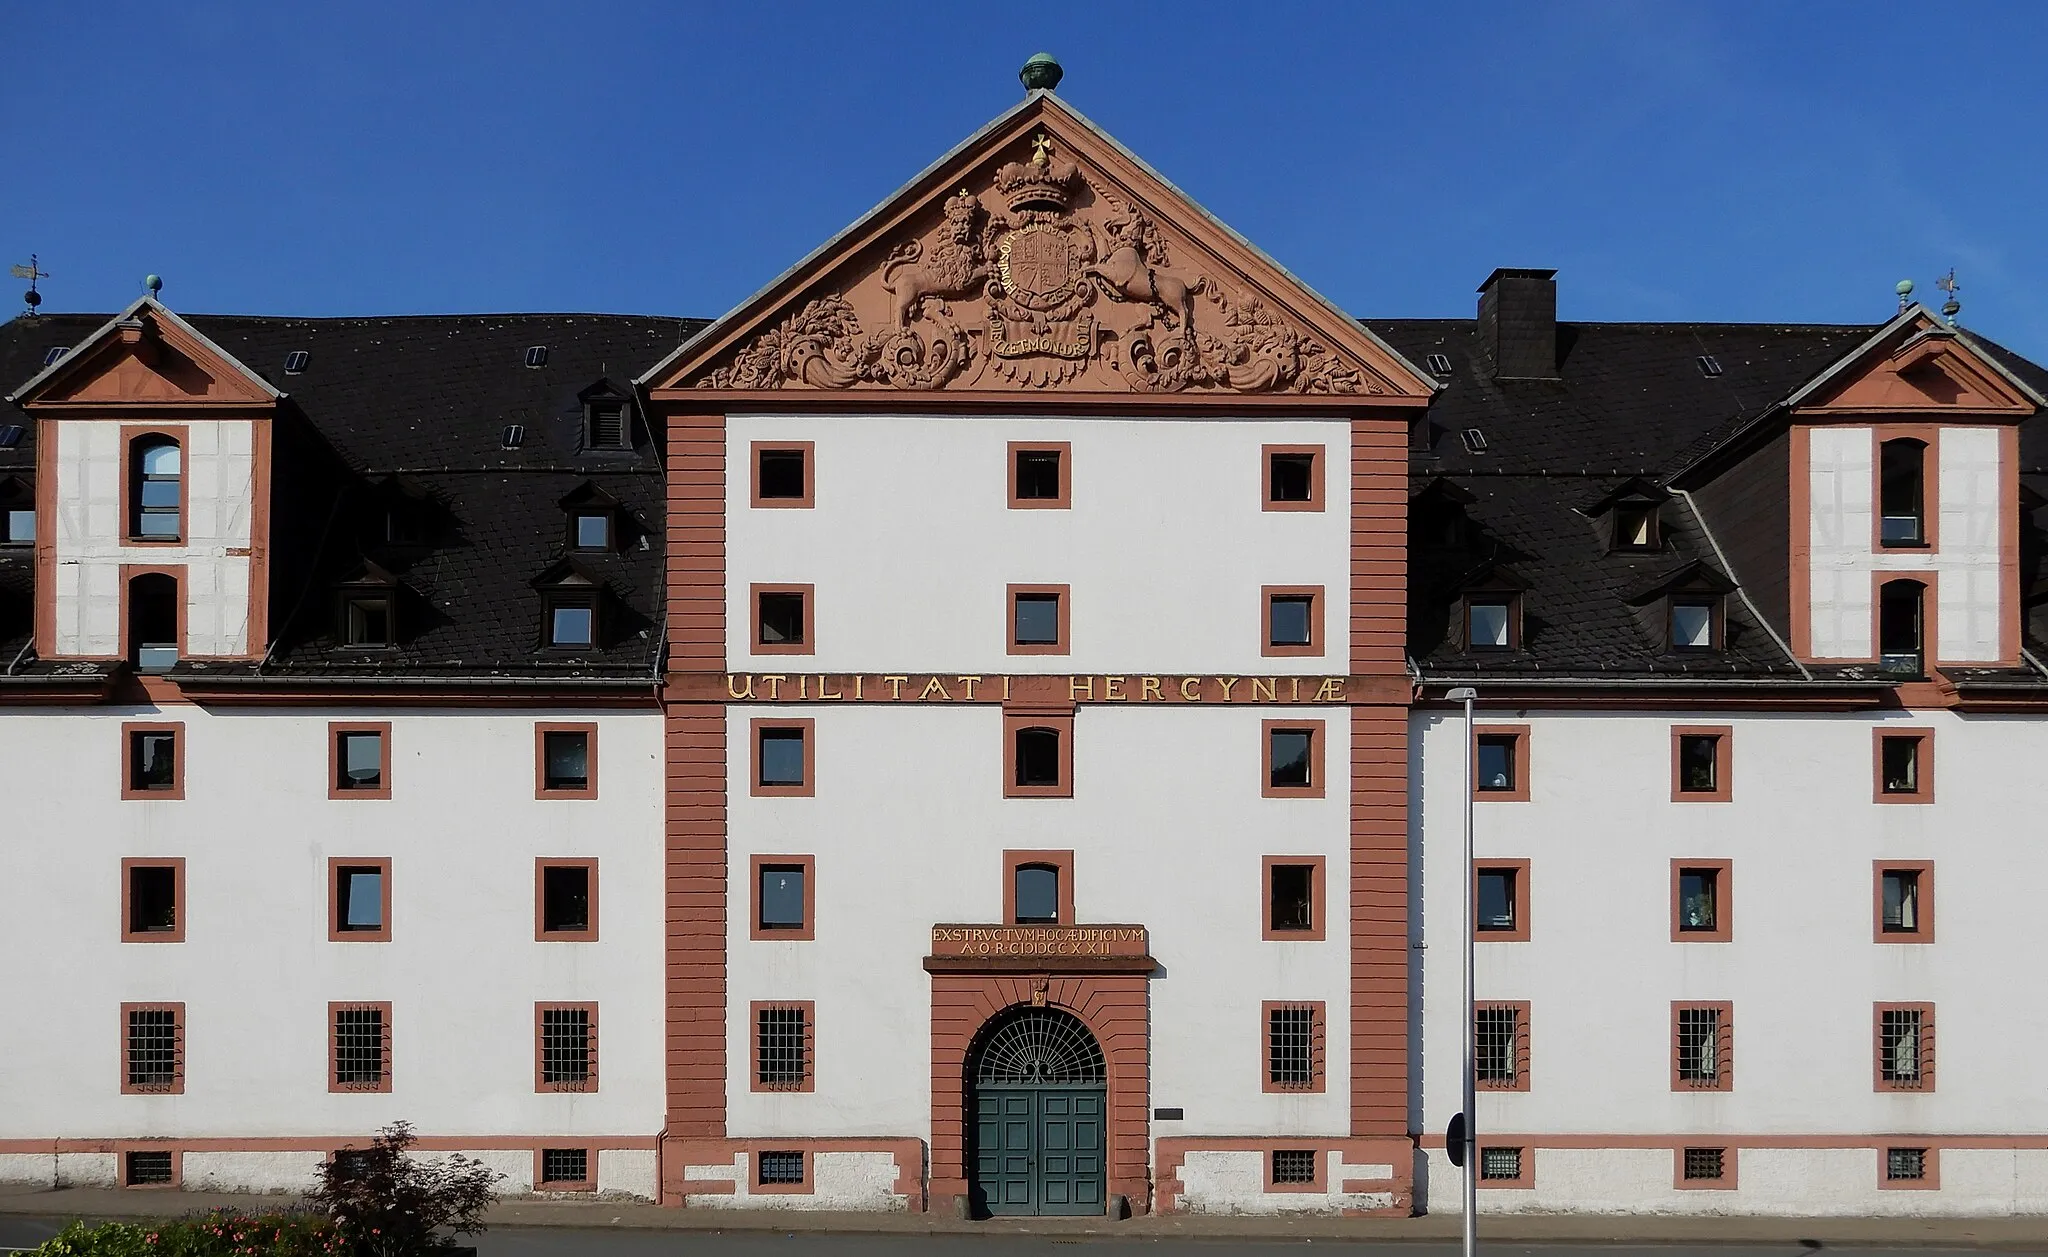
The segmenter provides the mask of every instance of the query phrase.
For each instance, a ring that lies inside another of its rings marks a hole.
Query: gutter
[[[34,640],[32,635],[24,644],[21,650],[9,665],[4,675],[9,678],[14,678],[20,666],[32,651]]]

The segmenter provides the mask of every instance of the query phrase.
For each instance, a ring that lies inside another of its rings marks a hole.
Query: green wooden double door
[[[1105,1212],[1105,1088],[1101,1085],[978,1085],[974,1089],[975,1124],[974,1197],[979,1211],[989,1215],[1093,1215]]]

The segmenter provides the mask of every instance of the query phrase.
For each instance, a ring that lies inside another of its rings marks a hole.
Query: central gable
[[[154,299],[145,296],[18,389],[8,400],[27,408],[194,407],[270,408],[283,394]]]
[[[876,392],[1285,395],[1368,398],[1382,404],[1422,404],[1434,389],[1429,378],[1253,248],[1047,91],[1038,91],[763,292],[705,330],[641,381],[656,390]]]
[[[1893,415],[1927,416],[1960,415],[1997,421],[2018,421],[2033,414],[2041,401],[2021,382],[1924,308],[1913,307],[1789,401],[1794,413],[1806,421]]]

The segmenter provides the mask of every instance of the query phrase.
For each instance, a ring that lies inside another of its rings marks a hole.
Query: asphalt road
[[[1075,1249],[1126,1250],[1144,1257],[1304,1257],[1317,1251],[1369,1257],[1449,1257],[1457,1252],[1457,1244],[1376,1241],[1239,1239],[1130,1236],[1084,1236],[824,1234],[750,1230],[730,1232],[631,1230],[582,1231],[563,1228],[496,1228],[476,1240],[480,1257],[894,1257],[1072,1257]],[[1482,1250],[1493,1257],[1567,1257],[1571,1254],[1597,1251],[1601,1257],[1803,1257],[1818,1250],[1800,1245],[1618,1245],[1482,1243]],[[0,1252],[29,1249],[62,1229],[60,1219],[0,1216]],[[1825,1257],[1896,1257],[1900,1249],[1828,1246]],[[1981,1250],[1916,1248],[1914,1257],[1963,1257]]]

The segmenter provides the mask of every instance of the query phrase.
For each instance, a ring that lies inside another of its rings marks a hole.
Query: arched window
[[[1882,585],[1879,594],[1878,621],[1878,648],[1881,670],[1886,673],[1907,677],[1918,677],[1924,674],[1925,654],[1923,610],[1925,587],[1921,582],[1913,580],[1892,580]]]
[[[138,437],[131,448],[131,505],[130,536],[152,540],[178,540],[182,533],[182,451],[177,441],[160,435]]]
[[[1887,547],[1911,547],[1926,545],[1925,514],[1925,442],[1910,438],[1899,438],[1883,442],[1880,451],[1880,543]]]
[[[177,578],[163,573],[147,573],[133,578],[128,585],[127,628],[130,660],[139,672],[163,672],[175,665],[179,658],[179,592]]]

